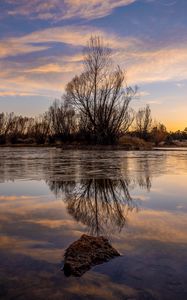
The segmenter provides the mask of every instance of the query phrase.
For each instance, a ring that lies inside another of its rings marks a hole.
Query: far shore
[[[37,147],[38,148],[59,148],[65,150],[106,150],[113,151],[117,150],[130,151],[135,151],[166,150],[184,149],[187,148],[187,141],[182,142],[177,140],[172,142],[173,143],[162,142],[157,145],[155,143],[146,141],[142,139],[136,137],[126,136],[122,136],[117,143],[113,144],[96,144],[88,143],[81,141],[64,142],[61,140],[57,140],[51,144],[47,141],[44,143],[28,142],[24,141],[17,143],[10,143],[8,140],[5,144],[0,144],[0,147],[5,148],[11,147],[12,149],[17,147],[22,148],[26,147],[31,148]]]
[[[0,145],[0,148],[60,148],[64,150],[128,150],[126,151],[135,150],[152,150],[153,148],[149,146],[145,147],[141,147],[130,145],[94,145],[76,144],[3,144],[5,145]]]
[[[0,145],[0,148],[59,148],[63,150],[93,150],[100,151],[104,150],[113,151],[119,150],[124,151],[161,151],[159,150],[165,151],[186,150],[187,148],[186,146],[167,145],[157,146],[152,145],[148,144],[143,146],[127,145],[96,145],[76,144],[2,144],[4,145]]]

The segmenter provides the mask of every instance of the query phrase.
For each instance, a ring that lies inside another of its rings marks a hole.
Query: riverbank
[[[61,148],[65,150],[150,150],[153,148],[153,144],[145,141],[141,139],[133,137],[128,137],[128,136],[120,139],[118,143],[116,144],[111,145],[89,144],[77,142],[67,143],[65,143],[58,141],[54,143],[36,144],[38,143],[18,143],[13,144],[9,143],[0,145],[0,147],[9,147],[13,148],[18,147],[50,147]]]
[[[78,142],[66,143],[58,141],[54,143],[47,143],[43,144],[33,143],[17,143],[13,144],[9,143],[5,144],[0,144],[0,148],[25,148],[23,147],[32,148],[60,148],[64,150],[107,150],[111,151],[120,150],[132,151],[137,150],[144,151],[153,150],[157,151],[158,150],[168,151],[170,150],[172,151],[180,149],[183,150],[187,149],[187,143],[176,141],[171,144],[163,143],[156,147],[153,143],[147,142],[142,139],[134,137],[127,136],[122,138],[121,138],[117,144],[109,145],[102,145],[96,144],[98,145],[82,143]]]
[[[60,148],[64,150],[130,150],[151,150],[154,148],[150,147],[141,147],[130,145],[131,146],[121,145],[91,145],[65,144],[60,144],[62,145],[56,144],[8,144],[4,145],[0,145],[0,148]]]

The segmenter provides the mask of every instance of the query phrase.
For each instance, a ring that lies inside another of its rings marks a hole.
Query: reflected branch
[[[73,216],[75,220],[87,226],[90,234],[98,236],[102,234],[108,235],[107,232],[114,232],[117,228],[119,233],[126,224],[128,212],[138,208],[137,205],[130,195],[128,187],[128,181],[121,179],[111,180],[113,179],[89,179],[87,180],[81,180],[80,183],[70,182],[50,182],[50,187],[57,195],[61,191],[67,204],[68,212]]]

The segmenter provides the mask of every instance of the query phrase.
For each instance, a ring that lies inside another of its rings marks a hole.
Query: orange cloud
[[[63,18],[66,19],[77,17],[88,19],[94,19],[98,18],[103,17],[110,14],[117,7],[129,5],[136,1],[137,0],[119,0],[115,1],[111,0],[107,0],[103,1],[99,0],[90,0],[89,2],[86,0],[65,0],[66,8],[66,13]]]
[[[6,236],[0,235],[0,241],[1,249],[11,251],[9,252],[26,255],[36,259],[43,260],[53,263],[58,263],[62,257],[62,249],[50,249],[50,244],[46,241],[27,239],[16,237]],[[38,247],[33,251],[32,245],[38,245]]]
[[[168,47],[157,50],[148,51],[141,49],[135,53],[129,54],[129,58],[131,59],[131,64],[128,69],[128,78],[130,82],[151,82],[173,80],[180,80],[187,79],[187,44],[183,44],[180,48],[172,47]]]
[[[53,2],[49,1],[49,0],[45,2],[41,0],[36,0],[28,1],[22,0],[18,0],[16,4],[14,0],[7,1],[13,6],[6,12],[10,15],[19,15],[26,16],[31,18],[55,20],[59,21],[58,20],[74,18],[95,19],[103,17],[112,13],[113,10],[118,7],[127,6],[138,0],[115,0],[117,1],[109,0],[102,1],[100,0],[89,0],[91,1],[83,0],[53,0]]]
[[[132,221],[132,226],[134,227],[138,226],[141,238],[158,240],[164,242],[181,243],[186,242],[187,238],[187,232],[185,229],[187,225],[186,215],[182,213],[178,214],[170,212],[164,211],[143,210],[139,214],[132,216],[134,217],[130,222]]]
[[[78,72],[82,69],[81,66],[75,63],[67,63],[63,65],[57,63],[55,64],[50,63],[52,64],[46,64],[35,68],[31,68],[31,69],[24,71],[27,73],[61,73],[73,73],[76,68],[77,72]]]
[[[40,46],[35,46],[27,44],[24,44],[17,39],[11,38],[13,39],[8,39],[0,42],[0,58],[2,58],[10,56],[14,56],[22,54],[33,53],[33,52],[42,51],[48,49],[48,47]]]
[[[19,196],[11,195],[13,196],[0,195],[0,201],[12,201],[21,200],[25,200],[38,199],[38,196],[25,196],[23,195]]]

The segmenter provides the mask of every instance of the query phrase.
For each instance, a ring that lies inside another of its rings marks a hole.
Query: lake
[[[0,299],[54,299],[108,299],[154,299],[183,300],[187,299],[187,150],[128,151],[76,151],[51,148],[0,148]],[[64,250],[80,238],[82,234],[107,237],[114,248],[122,255],[106,263],[95,266],[81,277],[66,277],[62,271]]]

